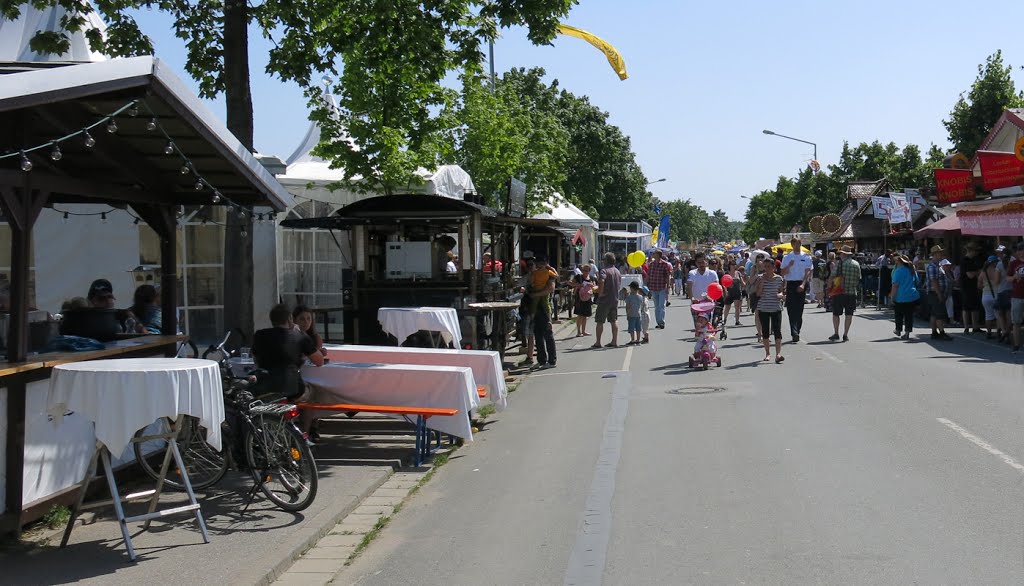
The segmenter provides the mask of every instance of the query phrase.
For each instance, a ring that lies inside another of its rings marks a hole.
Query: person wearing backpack
[[[574,312],[576,316],[576,324],[577,328],[576,337],[590,336],[586,331],[587,319],[592,315],[595,280],[591,274],[591,266],[587,264],[580,267],[581,273],[573,276],[572,284],[575,292],[575,297]]]

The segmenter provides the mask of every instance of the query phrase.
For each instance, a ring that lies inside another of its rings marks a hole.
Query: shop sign
[[[959,202],[975,200],[976,195],[973,183],[973,172],[969,169],[934,169],[934,174],[936,185],[938,200],[941,205],[946,205]]]
[[[1017,159],[1024,162],[1024,136],[1016,141],[1014,148],[1014,153]]]
[[[1017,154],[991,151],[978,151],[977,156],[981,168],[983,189],[987,191],[1004,188],[1024,185],[1024,161],[1018,159]]]
[[[1024,236],[1024,215],[1015,213],[1003,214],[982,214],[957,214],[961,228],[961,233],[965,235],[998,236]]]

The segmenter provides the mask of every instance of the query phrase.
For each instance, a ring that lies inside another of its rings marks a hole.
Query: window
[[[315,308],[336,308],[342,306],[342,276],[343,268],[350,266],[351,255],[347,233],[331,233],[325,230],[310,230],[280,229],[278,235],[280,261],[279,266],[282,301],[292,307],[301,304]],[[304,218],[328,216],[340,207],[322,202],[308,201],[298,205],[289,212],[288,218]],[[327,314],[331,338],[338,339],[342,335],[340,310]],[[323,314],[317,314],[318,321],[324,319]]]
[[[206,206],[201,208],[185,207],[184,212],[185,224],[178,227],[177,269],[179,318],[179,330],[190,336],[198,346],[214,342],[223,336],[223,285],[224,267],[223,250],[224,228],[221,224],[225,222],[225,209],[219,206]],[[158,235],[148,226],[140,225],[140,264],[147,268],[158,269],[160,262],[160,244]]]

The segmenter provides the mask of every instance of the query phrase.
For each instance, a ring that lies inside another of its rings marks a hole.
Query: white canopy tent
[[[581,264],[597,257],[597,245],[598,223],[569,201],[556,192],[546,202],[545,207],[550,211],[537,214],[531,217],[538,219],[556,220],[562,226],[558,230],[564,234],[568,240],[572,241],[578,231],[583,239],[578,259]]]
[[[56,32],[60,30],[60,21],[67,13],[61,6],[53,6],[42,9],[38,9],[27,3],[19,6],[20,16],[13,21],[0,18],[0,62],[93,62],[106,60],[105,56],[92,50],[83,31],[94,29],[105,32],[106,26],[95,11],[89,13],[81,30],[68,34],[70,45],[68,52],[59,55],[41,54],[31,49],[30,41],[37,32]]]

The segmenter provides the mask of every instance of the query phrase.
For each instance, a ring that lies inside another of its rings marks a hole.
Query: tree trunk
[[[226,0],[223,34],[226,111],[227,127],[248,150],[254,151],[253,110],[249,74],[248,41],[248,8],[246,0]],[[251,341],[254,325],[253,294],[254,282],[252,227],[251,213],[239,218],[236,210],[229,209],[224,239],[224,324],[226,329],[240,328],[247,341]]]

